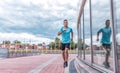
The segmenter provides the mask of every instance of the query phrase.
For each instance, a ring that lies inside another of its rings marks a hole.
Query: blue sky
[[[77,12],[77,8],[78,0],[73,1],[73,0],[38,0],[0,0],[0,34],[1,38],[0,39],[1,41],[5,40],[9,40],[12,41],[17,39],[23,41],[25,38],[27,42],[28,41],[31,40],[35,42],[49,42],[54,40],[54,39],[57,35],[57,33],[62,25],[64,19],[68,19],[69,21],[69,26],[73,28],[75,35],[76,38],[76,26]]]

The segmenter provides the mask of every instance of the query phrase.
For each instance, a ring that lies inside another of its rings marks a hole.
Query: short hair
[[[64,22],[69,20],[65,19]]]
[[[106,20],[105,24],[107,24],[108,21],[110,21],[110,20]]]

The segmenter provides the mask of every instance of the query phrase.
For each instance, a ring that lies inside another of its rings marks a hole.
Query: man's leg
[[[62,56],[65,63],[65,50],[62,50]]]
[[[110,67],[109,61],[110,51],[110,50],[107,46],[106,52],[105,63],[105,67],[108,68]]]
[[[64,69],[66,66],[65,61],[66,63],[65,56],[65,44],[62,44],[62,55],[64,62],[63,67],[64,65]]]
[[[111,49],[107,49],[106,52],[106,56],[105,61],[108,62],[109,62],[110,50]]]
[[[65,61],[68,62],[68,48],[65,48]]]
[[[109,62],[110,50],[111,46],[110,48],[110,45],[106,44],[102,44],[102,45],[106,51],[105,56],[105,62],[103,63],[105,67],[105,68],[109,68],[110,67]]]
[[[67,68],[68,65],[68,48],[65,48],[65,64]]]

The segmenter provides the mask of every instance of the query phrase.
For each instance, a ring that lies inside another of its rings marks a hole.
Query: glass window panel
[[[83,58],[83,52],[81,47],[82,39],[82,30],[81,26],[83,22],[82,20],[83,16],[81,16],[80,24],[79,25],[79,29],[78,34],[79,32],[78,39],[79,37],[78,45],[79,49],[78,47],[78,53],[80,58]]]
[[[106,28],[106,23],[105,25],[106,20],[110,19],[108,20],[110,20],[111,15],[109,14],[111,14],[110,5],[110,0],[92,0],[92,22],[93,24],[92,29],[92,33],[93,41],[92,39],[93,45],[94,60],[94,64],[98,65],[98,66],[106,68],[112,71],[113,71],[114,68],[112,67],[114,67],[113,62],[113,50],[110,45],[107,45],[110,43],[106,43],[106,39],[105,41],[104,37],[110,37],[107,35],[109,34],[111,29]],[[108,49],[111,48],[110,52],[110,56],[109,56],[107,60],[106,52],[107,53],[106,49]],[[100,34],[99,37],[99,41],[97,41],[97,32],[101,29],[102,29]],[[103,33],[105,34],[102,40],[102,37]],[[105,44],[104,46],[101,44]],[[109,66],[110,64],[110,68]],[[111,37],[112,39],[112,36]],[[101,42],[102,41],[104,42]]]
[[[84,25],[85,29],[84,27],[85,35],[84,33],[85,39],[84,43],[85,53],[85,61],[92,63],[91,62],[91,47],[90,42],[91,44],[90,37],[90,13],[89,4],[89,0],[87,0],[86,3],[85,7],[84,8]]]
[[[117,45],[117,53],[118,59],[119,71],[120,73],[120,6],[119,8],[120,4],[120,0],[115,0],[116,4],[115,2],[116,7],[115,5],[116,9],[115,7],[116,13],[116,21],[115,19],[116,23],[115,21],[116,25],[116,29],[117,33],[116,31],[117,35],[116,33]]]

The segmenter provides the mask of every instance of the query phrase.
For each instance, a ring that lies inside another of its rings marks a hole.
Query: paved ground
[[[61,55],[59,54],[44,54],[37,56],[25,57],[19,58],[3,59],[0,60],[0,73],[63,73],[64,71],[63,65],[63,61]],[[69,60],[73,59],[73,58],[77,56],[75,54],[71,54],[70,56],[69,54]]]
[[[69,67],[69,73],[77,73],[77,71],[75,67],[74,60],[75,62],[75,59],[71,61]]]

